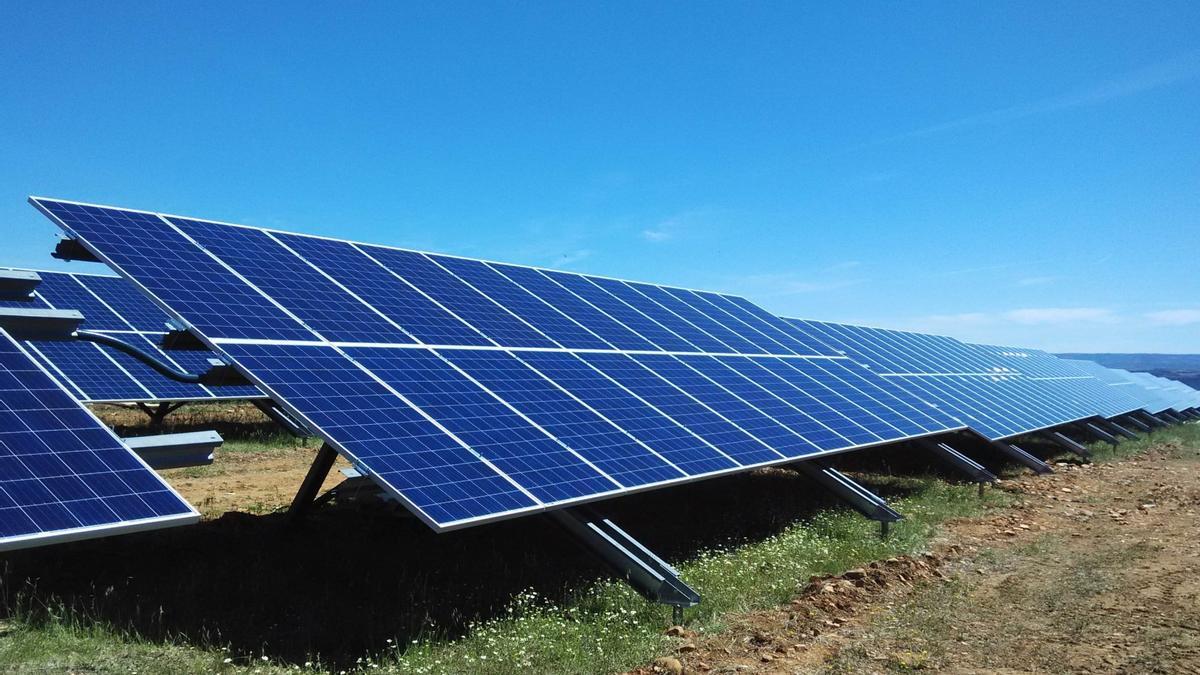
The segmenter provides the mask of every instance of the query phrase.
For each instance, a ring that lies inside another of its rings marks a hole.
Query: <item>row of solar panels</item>
[[[139,337],[161,329],[164,315],[234,363],[268,396],[438,531],[774,464],[970,428],[992,439],[1152,407],[1169,400],[1166,392],[1104,381],[1048,354],[989,347],[939,337],[807,321],[783,321],[740,297],[401,250],[130,210],[40,199],[30,201],[154,303],[158,330],[113,312],[128,327],[93,322],[86,305],[87,325]],[[1196,392],[1180,392],[1169,404],[1190,409]]]
[[[1179,407],[1190,388],[1173,381],[1104,368],[1087,361],[1066,361],[1037,350],[962,344],[950,338],[811,321],[788,320],[816,342],[831,345],[881,374],[914,376],[931,373],[998,376],[1019,373],[1033,379],[1073,379],[1075,387],[1091,387],[1093,404],[1103,404],[1105,399],[1087,379],[1105,380],[1108,385],[1135,386],[1145,391],[1174,390],[1177,399],[1150,394],[1151,398],[1141,402],[1132,396],[1114,398],[1103,414],[1107,417],[1127,411],[1119,407],[1158,407],[1153,412]],[[82,328],[124,338],[185,371],[203,368],[211,352],[189,350],[166,352],[159,347],[171,318],[127,281],[111,276],[30,270],[42,278],[37,290],[25,300],[0,300],[0,307],[78,308],[86,316]],[[166,402],[261,398],[256,388],[243,386],[208,387],[172,381],[123,353],[89,343],[41,340],[26,342],[27,349],[83,402]],[[956,396],[947,403],[950,410],[972,400],[988,404],[973,414],[961,409],[958,416],[972,420],[973,427],[997,439],[1027,429],[1009,419],[993,420],[1000,407],[988,396]],[[871,348],[871,342],[885,340],[891,335],[891,341]],[[918,388],[920,381],[905,380],[906,386]],[[985,354],[971,355],[970,348],[985,350]],[[997,372],[997,361],[1007,364]],[[939,397],[925,389],[931,399]]]
[[[69,309],[80,311],[86,317],[81,328],[117,337],[153,354],[179,370],[191,371],[205,368],[212,353],[202,350],[161,350],[161,343],[168,330],[169,316],[128,282],[112,276],[26,270],[35,272],[40,278],[35,291],[25,299],[0,299],[0,308]],[[260,398],[262,394],[252,387],[236,386],[213,388],[170,380],[129,355],[89,342],[43,340],[25,341],[25,348],[80,400],[89,403],[149,403]]]

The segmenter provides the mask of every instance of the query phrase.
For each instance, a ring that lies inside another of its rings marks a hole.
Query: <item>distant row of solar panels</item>
[[[35,272],[41,279],[30,298],[18,300],[0,300],[0,307],[78,310],[86,318],[80,328],[117,337],[184,371],[204,371],[211,353],[205,350],[163,350],[160,346],[170,318],[131,283],[114,276],[29,270]],[[29,353],[41,363],[81,401],[88,403],[147,403],[250,399],[264,397],[257,389],[247,386],[210,387],[174,381],[165,377],[131,356],[91,342],[73,341],[33,340],[25,343]]]
[[[932,403],[990,439],[1007,438],[1098,416],[1108,418],[1143,409],[1155,413],[1172,407],[1156,389],[1169,389],[1179,395],[1172,403],[1183,409],[1200,403],[1200,394],[1180,383],[1168,385],[1148,374],[1127,374],[1128,378],[1096,364],[1086,365],[1059,358],[1039,350],[966,343],[950,337],[904,331],[799,319],[786,320],[811,339],[819,339],[910,392]],[[1107,370],[1113,378],[1139,385],[1128,389],[1117,388],[1097,374]]]

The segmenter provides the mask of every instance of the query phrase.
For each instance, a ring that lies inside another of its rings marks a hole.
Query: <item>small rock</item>
[[[666,635],[672,637],[676,637],[681,638],[686,637],[687,633],[686,629],[679,625],[675,625],[668,628],[664,633]]]
[[[863,579],[866,575],[866,571],[861,568],[855,568],[844,573],[843,576],[846,579],[852,580],[857,579]]]
[[[697,646],[691,642],[687,642],[679,647],[677,651],[681,653],[688,653],[693,652],[697,650]]]
[[[764,654],[760,657],[762,662],[770,662],[774,660],[774,657],[770,654]]]
[[[682,675],[683,671],[682,663],[677,659],[670,657],[663,657],[655,660],[653,664],[655,671],[667,673],[670,675]]]

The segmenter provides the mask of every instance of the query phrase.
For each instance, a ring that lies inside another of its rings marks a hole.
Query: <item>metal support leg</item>
[[[1084,422],[1081,427],[1099,439],[1113,446],[1118,445],[1119,441],[1116,437],[1096,424],[1091,422]]]
[[[1050,465],[1014,444],[1003,442],[1005,441],[991,441],[992,446],[1012,460],[1029,468],[1041,475],[1054,472]]]
[[[1144,432],[1152,432],[1152,427],[1141,419],[1136,413],[1132,413],[1121,419],[1124,422],[1135,427]]]
[[[1056,431],[1039,433],[1040,437],[1062,447],[1068,451],[1078,455],[1085,460],[1090,458],[1091,453],[1085,446]]]
[[[936,442],[926,439],[917,439],[916,444],[931,452],[968,476],[974,481],[979,483],[981,494],[984,483],[996,482],[997,477],[981,465],[946,443],[942,442]]]
[[[1141,418],[1147,422],[1150,426],[1157,428],[1164,428],[1169,426],[1165,421],[1156,415],[1145,411],[1140,411]]]
[[[1177,424],[1184,422],[1173,410],[1166,410],[1159,414],[1160,417],[1164,417],[1168,421],[1172,423]]]
[[[318,451],[310,468],[288,511],[287,517],[288,521],[295,521],[305,514],[316,498],[321,486],[331,470],[337,455],[336,451],[328,444],[324,444]]]
[[[599,517],[584,508],[551,510],[548,515],[566,529],[585,548],[598,556],[648,601],[673,606],[673,620],[677,625],[683,622],[683,608],[695,606],[701,599],[698,593],[684,582],[675,569],[609,520]]]
[[[304,428],[289,415],[275,404],[274,401],[267,399],[257,399],[252,402],[258,409],[294,436],[302,438],[310,435]]]
[[[137,407],[150,418],[150,425],[156,427],[161,427],[168,415],[182,407],[184,402],[165,402],[152,405],[141,403],[137,403]]]
[[[1111,420],[1103,420],[1103,425],[1109,429],[1114,433],[1129,439],[1136,439],[1137,435],[1131,431]]]
[[[894,510],[880,497],[835,469],[820,460],[810,460],[793,464],[795,468],[818,483],[865,517],[885,524],[903,519],[902,515]],[[884,525],[882,533],[886,536],[887,529]]]

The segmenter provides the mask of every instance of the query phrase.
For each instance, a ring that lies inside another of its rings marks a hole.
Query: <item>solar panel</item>
[[[729,296],[127,210],[35,198],[31,202],[211,346],[230,358],[264,391],[435,529],[450,529],[673,483],[962,428],[962,424],[746,301]]]
[[[1045,352],[1008,347],[969,344],[945,336],[788,318],[788,323],[809,338],[823,341],[869,367],[882,378],[933,404],[992,440],[1049,428],[1097,416],[1109,417],[1137,410],[1137,401],[1107,387],[1091,375]]]
[[[1154,391],[1150,390],[1129,371],[1108,368],[1092,361],[1063,359],[1075,367],[1092,375],[1107,386],[1130,399],[1136,402],[1138,408],[1154,413],[1159,412],[1165,407],[1163,401]]]
[[[206,350],[164,351],[159,346],[167,330],[170,317],[130,283],[117,277],[90,274],[36,271],[41,280],[29,301],[6,301],[2,306],[79,310],[86,318],[81,328],[110,335],[135,346],[182,370],[201,372],[207,369],[212,353]],[[38,340],[25,342],[31,354],[80,401],[88,403],[148,403],[261,398],[263,394],[253,387],[240,385],[209,387],[170,380],[131,356],[91,343]]]
[[[973,345],[977,348],[992,353],[1030,381],[1036,382],[1052,396],[1056,397],[1065,408],[1072,408],[1079,414],[1098,416],[1108,418],[1129,413],[1140,408],[1139,402],[1121,391],[1110,388],[1092,374],[1075,366],[1070,362],[1043,351],[1034,349],[987,345]]]
[[[114,435],[48,376],[9,335],[0,329],[0,550],[5,550],[196,522],[200,516]]]

